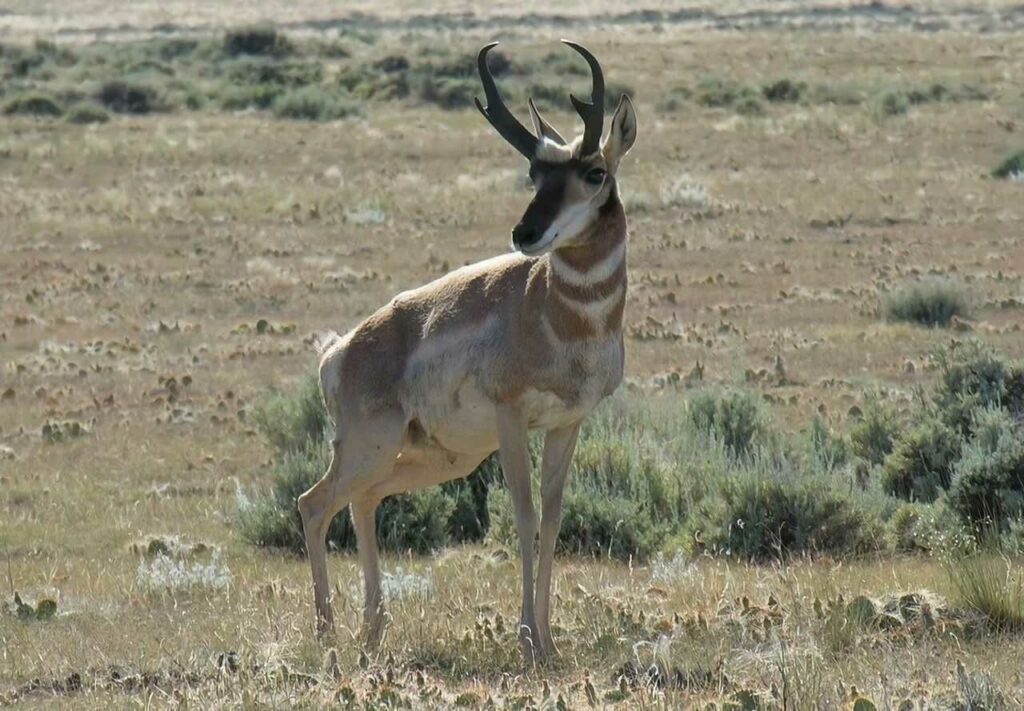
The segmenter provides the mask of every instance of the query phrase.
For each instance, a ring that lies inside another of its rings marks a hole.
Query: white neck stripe
[[[607,316],[608,312],[617,305],[622,296],[625,284],[621,284],[604,298],[591,301],[582,301],[574,299],[565,294],[558,292],[559,297],[574,311],[593,323]]]
[[[560,279],[574,286],[583,287],[603,282],[613,275],[624,261],[626,252],[626,243],[623,239],[609,255],[592,267],[581,272],[566,262],[555,252],[551,253],[550,262],[552,267]]]

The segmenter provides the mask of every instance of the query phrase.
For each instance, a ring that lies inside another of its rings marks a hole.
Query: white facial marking
[[[592,221],[593,216],[596,211],[592,201],[575,204],[566,209],[562,210],[546,230],[541,239],[541,244],[552,245],[559,239],[563,242],[568,239],[577,235]]]
[[[562,145],[544,136],[538,143],[535,157],[538,160],[551,163],[565,163],[572,159],[574,144]]]
[[[572,285],[582,287],[602,282],[608,279],[619,267],[625,258],[626,252],[626,241],[621,241],[610,254],[598,263],[586,271],[579,271],[567,263],[556,253],[551,255],[551,263],[559,278]]]

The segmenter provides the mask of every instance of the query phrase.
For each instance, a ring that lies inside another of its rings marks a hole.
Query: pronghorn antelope
[[[346,335],[335,338],[323,354],[320,365],[321,390],[336,428],[330,469],[298,501],[313,578],[318,634],[333,627],[324,537],[332,517],[349,504],[365,583],[363,636],[372,647],[382,638],[384,616],[375,525],[375,509],[384,497],[469,475],[484,458],[497,449],[512,498],[522,559],[522,603],[519,639],[528,662],[556,651],[549,623],[552,567],[565,481],[582,419],[622,380],[624,355],[622,323],[626,292],[626,222],[615,179],[620,160],[634,144],[637,126],[631,101],[623,94],[603,142],[604,79],[598,60],[582,45],[564,41],[588,61],[593,81],[591,102],[569,96],[585,125],[584,135],[568,142],[540,116],[531,98],[529,105],[536,136],[520,123],[505,106],[487,66],[487,55],[497,42],[481,48],[477,63],[488,105],[476,105],[501,136],[528,159],[536,193],[511,235],[515,252],[455,270],[430,284],[401,294]],[[534,545],[539,525],[532,501],[527,436],[530,429],[544,430],[539,562],[534,581]]]

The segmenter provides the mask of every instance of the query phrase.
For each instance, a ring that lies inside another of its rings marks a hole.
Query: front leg
[[[519,539],[519,545],[522,563],[522,601],[519,637],[524,659],[527,664],[533,664],[542,651],[536,621],[534,604],[533,550],[537,527],[537,517],[532,502],[530,467],[528,447],[528,429],[525,414],[518,404],[501,403],[497,407],[497,419],[501,462],[513,505]]]
[[[542,513],[540,533],[539,560],[536,588],[536,613],[542,653],[548,655],[557,653],[550,627],[550,603],[553,560],[560,524],[562,501],[570,464],[578,437],[580,422],[568,427],[552,430],[546,433],[543,456],[541,489],[542,493]]]

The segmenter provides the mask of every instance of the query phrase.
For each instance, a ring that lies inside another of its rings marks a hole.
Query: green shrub
[[[308,450],[310,442],[318,443],[324,440],[333,429],[321,396],[319,379],[316,373],[303,378],[290,392],[270,395],[254,409],[251,416],[260,432],[278,453],[285,453]],[[327,469],[325,465],[320,474]]]
[[[882,400],[877,396],[867,396],[862,414],[850,432],[850,441],[852,450],[855,455],[875,465],[881,465],[892,450],[900,429],[897,414],[892,405]]]
[[[230,30],[226,33],[223,42],[223,49],[226,54],[233,57],[244,55],[271,56],[281,57],[293,53],[295,49],[294,45],[287,37],[268,25]]]
[[[837,106],[854,106],[862,103],[866,100],[863,92],[851,85],[817,85],[809,92],[809,101],[818,104],[829,104]]]
[[[104,123],[110,120],[110,115],[103,107],[91,102],[82,102],[72,106],[67,113],[66,120],[71,123],[76,124],[83,124]]]
[[[694,96],[696,103],[702,106],[722,108],[731,107],[747,90],[735,82],[721,79],[716,77],[704,77],[698,83]]]
[[[736,112],[742,115],[749,116],[759,116],[764,114],[764,107],[760,100],[755,96],[751,95],[747,95],[742,97],[736,102],[734,107]]]
[[[1002,407],[1015,416],[1024,415],[1024,361],[1007,361],[991,348],[976,341],[969,341],[937,351],[934,358],[939,367],[939,380],[932,398],[943,420],[966,435],[971,434],[977,414],[985,408]]]
[[[972,441],[964,450],[963,455],[956,468],[949,496],[949,504],[966,525],[979,529],[990,527],[998,531],[1006,528],[1010,521],[1024,517],[1024,428],[1014,424],[1008,427],[991,441],[992,433],[987,433],[986,440]]]
[[[884,116],[891,116],[902,115],[908,112],[910,103],[905,93],[901,91],[891,90],[883,93],[879,99],[879,111]]]
[[[1017,175],[1024,175],[1024,149],[1010,155],[1006,158],[993,170],[992,175],[997,178],[1001,178],[1005,179]]]
[[[759,115],[763,113],[764,109],[761,99],[762,94],[754,89],[731,80],[725,80],[715,77],[704,77],[698,83],[693,96],[694,100],[698,105],[715,108],[731,108],[741,114],[748,115]]]
[[[907,100],[910,104],[917,105],[928,103],[944,101],[951,96],[951,91],[944,85],[940,83],[934,83],[926,87],[916,87],[911,89],[906,92],[906,96]]]
[[[230,111],[243,110],[251,108],[265,109],[270,107],[283,92],[281,87],[274,85],[259,84],[258,85],[227,86],[220,96],[219,102],[222,109]]]
[[[63,109],[52,97],[39,93],[28,93],[16,97],[7,103],[4,108],[4,113],[8,115],[27,115],[41,117],[60,117],[63,113]]]
[[[635,443],[625,439],[613,439],[603,433],[586,438],[578,447],[574,463],[574,481],[566,493],[563,509],[562,526],[559,536],[559,550],[588,555],[604,555],[622,560],[630,558],[647,559],[657,552],[668,537],[676,533],[681,525],[684,506],[678,481],[670,470],[639,450]]]
[[[703,502],[689,524],[692,539],[700,550],[722,553],[750,560],[766,560],[800,553],[823,553],[834,555],[866,552],[880,547],[883,539],[876,514],[868,511],[848,494],[849,482],[840,480],[836,476],[797,471],[763,463],[723,477],[714,493]]]
[[[762,94],[766,100],[775,103],[794,103],[800,101],[807,89],[807,85],[803,82],[798,82],[785,78],[762,86]]]
[[[562,522],[557,541],[557,550],[568,553],[625,560],[649,558],[660,550],[667,539],[680,532],[686,503],[677,473],[666,467],[639,446],[637,432],[630,432],[630,424],[619,421],[624,431],[601,425],[588,427],[581,434],[563,501]],[[518,541],[511,501],[506,490],[502,488],[491,493],[492,537],[506,545],[516,545]],[[539,478],[535,476],[535,489],[539,489]]]
[[[954,512],[942,504],[904,503],[897,508],[887,523],[891,535],[893,548],[898,552],[909,553],[919,552],[948,554],[955,552],[971,552],[977,547],[972,532],[964,528]]]
[[[233,84],[269,84],[281,87],[295,88],[320,83],[323,78],[323,65],[315,62],[279,61],[262,58],[243,57],[230,63],[226,72],[227,79]]]
[[[938,326],[945,327],[949,326],[954,316],[963,317],[969,313],[969,300],[962,285],[946,280],[930,280],[911,285],[889,294],[883,302],[883,313],[890,322],[910,322],[933,327]]]
[[[832,432],[820,417],[816,415],[812,421],[809,433],[811,451],[815,464],[820,468],[829,471],[839,468],[846,464],[851,456],[850,444],[841,436],[836,435]]]
[[[276,98],[272,105],[274,115],[280,118],[299,119],[313,121],[323,121],[334,120],[356,115],[361,112],[359,105],[343,99],[328,93],[318,87],[309,86],[288,91]]]
[[[937,419],[928,419],[907,432],[898,440],[893,451],[885,460],[882,482],[883,489],[891,495],[910,501],[932,502],[944,491],[950,487],[953,470],[961,452],[961,438],[959,433]]]
[[[762,402],[754,393],[742,391],[719,393],[704,391],[694,395],[688,402],[688,415],[696,429],[717,439],[736,457],[748,456],[758,447],[771,444],[771,434],[768,415]]]
[[[149,83],[133,80],[111,80],[103,83],[96,97],[98,101],[108,109],[117,113],[140,114],[145,114],[158,109],[159,91]]]
[[[472,105],[478,89],[477,82],[471,79],[444,77],[421,76],[416,86],[416,94],[421,102],[435,104],[444,109],[459,109]]]

